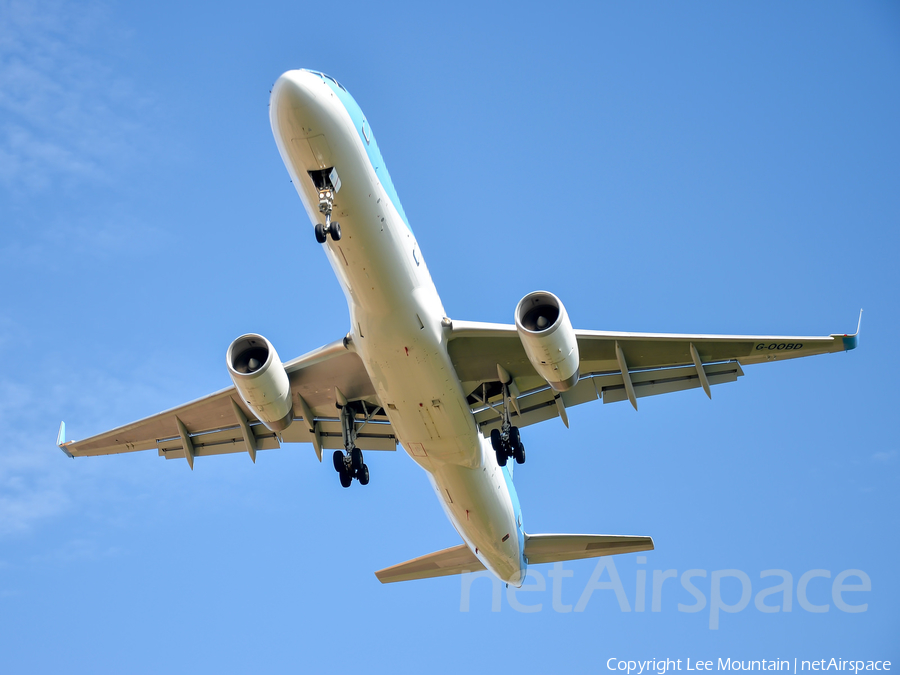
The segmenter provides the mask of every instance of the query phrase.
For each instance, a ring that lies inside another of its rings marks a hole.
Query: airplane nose
[[[273,87],[270,98],[270,120],[274,134],[284,139],[288,139],[308,136],[308,128],[312,126],[318,107],[316,89],[320,81],[314,74],[301,70],[292,70],[281,75]]]
[[[293,70],[283,73],[277,80],[273,88],[270,101],[277,106],[302,107],[315,101],[316,95],[313,90],[312,86],[317,80],[314,74],[301,70]]]

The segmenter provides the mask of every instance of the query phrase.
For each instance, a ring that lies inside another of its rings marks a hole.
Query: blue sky
[[[607,659],[898,659],[900,586],[896,570],[900,465],[896,428],[898,243],[900,212],[900,11],[891,3],[631,3],[481,4],[290,3],[248,7],[223,3],[0,2],[0,354],[0,669],[4,672],[221,672],[482,670],[608,672]],[[591,590],[596,561],[566,562],[561,601],[584,611],[555,610],[548,567],[537,567],[547,588],[502,598],[493,612],[491,582],[476,579],[467,596],[458,577],[382,587],[372,571],[459,542],[422,473],[403,452],[367,455],[373,482],[346,491],[305,445],[263,452],[254,466],[245,455],[200,459],[193,470],[150,453],[72,461],[54,447],[57,424],[65,418],[72,438],[84,437],[225,387],[224,349],[239,333],[261,332],[289,359],[346,333],[347,307],[276,151],[266,114],[269,89],[281,72],[299,66],[337,76],[366,112],[450,317],[510,323],[516,302],[530,290],[549,289],[562,298],[576,327],[614,330],[809,335],[853,331],[860,306],[866,310],[856,352],[748,368],[738,383],[714,388],[711,403],[699,390],[642,400],[639,414],[625,404],[583,406],[570,412],[571,430],[556,420],[524,430],[529,460],[515,475],[528,531],[649,534],[657,550],[613,559],[629,612],[608,587]],[[756,594],[781,580],[760,575],[775,568],[791,574],[792,611],[756,608]],[[865,572],[872,589],[838,595],[866,612],[842,612],[831,593],[836,577],[846,569]],[[740,605],[742,582],[722,570],[743,572],[753,588],[746,609],[713,617],[714,575],[721,604]],[[650,611],[653,571],[677,573],[663,585],[659,612]],[[823,613],[801,608],[796,586],[813,569],[806,595]],[[701,611],[680,577],[689,569],[705,605]],[[636,611],[641,570],[647,578],[646,611]]]

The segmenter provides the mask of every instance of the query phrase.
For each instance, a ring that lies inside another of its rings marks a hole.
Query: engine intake
[[[537,291],[527,295],[518,303],[515,313],[515,323],[519,336],[529,360],[537,372],[556,391],[567,391],[579,380],[579,355],[576,337],[567,313],[561,301],[554,294],[544,291]]]
[[[226,359],[230,376],[237,390],[252,412],[269,429],[275,432],[281,432],[289,426],[293,419],[292,399],[289,379],[275,349],[267,339],[257,334],[246,334],[233,341],[227,350]]]

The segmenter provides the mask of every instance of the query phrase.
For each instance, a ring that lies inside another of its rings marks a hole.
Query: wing
[[[453,321],[447,349],[484,434],[499,426],[502,391],[500,380],[502,370],[513,377],[509,392],[514,411],[513,425],[525,426],[558,416],[567,424],[566,408],[597,399],[607,403],[629,400],[637,410],[637,398],[701,387],[711,397],[710,386],[733,381],[744,374],[741,366],[855,349],[859,334],[838,334],[821,337],[789,336],[747,336],[635,333],[575,330],[580,358],[580,379],[572,388],[561,394],[550,389],[529,362],[514,325]]]
[[[192,466],[193,457],[248,451],[255,462],[256,450],[278,448],[284,442],[310,442],[321,462],[323,449],[343,448],[340,422],[335,405],[335,387],[351,402],[360,422],[366,421],[359,429],[356,444],[361,450],[395,450],[396,439],[387,417],[383,413],[370,380],[358,355],[347,350],[342,341],[336,341],[286,363],[295,408],[303,415],[279,434],[270,431],[259,421],[234,388],[230,387],[183,405],[80,441],[65,441],[65,426],[61,424],[58,445],[70,457],[101,455],[155,449],[166,459],[187,458]]]

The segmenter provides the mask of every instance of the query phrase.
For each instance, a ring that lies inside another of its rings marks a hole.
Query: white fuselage
[[[318,192],[308,172],[335,167],[342,183],[335,199],[333,216],[343,230],[339,242],[329,238],[323,246],[346,296],[350,312],[352,345],[360,356],[399,441],[410,456],[428,473],[435,491],[450,521],[478,558],[501,579],[519,586],[525,576],[524,538],[518,501],[508,469],[499,467],[490,445],[480,432],[448,354],[443,306],[400,204],[367,121],[350,95],[332,78],[312,71],[298,70],[286,72],[277,81],[271,94],[270,119],[277,146],[312,222],[325,222],[318,209]]]

